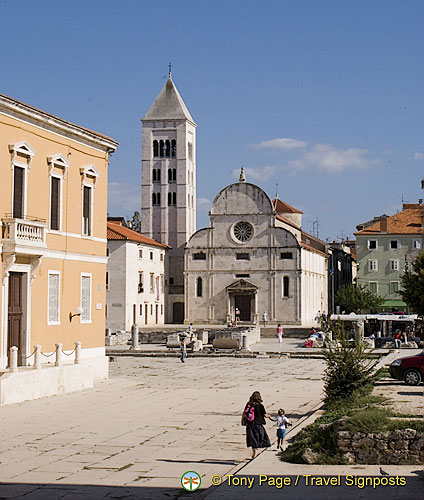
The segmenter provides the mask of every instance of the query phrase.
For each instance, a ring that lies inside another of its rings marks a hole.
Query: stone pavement
[[[112,377],[92,390],[6,406],[0,409],[0,428],[2,432],[0,449],[0,498],[57,499],[71,500],[93,498],[177,498],[185,493],[180,486],[181,475],[188,470],[197,471],[203,478],[203,487],[209,487],[212,474],[224,475],[236,466],[243,464],[250,453],[245,446],[244,428],[240,427],[240,415],[248,396],[255,390],[261,391],[267,410],[274,413],[283,405],[295,423],[312,412],[321,399],[323,360],[277,359],[189,358],[184,365],[177,358],[119,358],[110,365]],[[269,436],[274,439],[275,429],[268,424]]]

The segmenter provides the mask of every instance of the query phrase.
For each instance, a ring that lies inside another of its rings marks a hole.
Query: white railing
[[[16,244],[42,247],[46,247],[46,224],[40,221],[35,221],[12,218],[2,218],[2,240],[5,242],[10,242]]]

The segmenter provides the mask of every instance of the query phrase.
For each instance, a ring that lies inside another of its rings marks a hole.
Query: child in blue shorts
[[[276,419],[277,425],[277,448],[283,451],[283,444],[286,433],[287,426],[291,425],[291,424],[289,420],[285,415],[285,411],[281,407],[278,411],[278,415]]]

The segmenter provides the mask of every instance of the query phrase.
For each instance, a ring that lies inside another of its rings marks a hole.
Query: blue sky
[[[401,208],[402,199],[415,203],[422,194],[419,183],[424,176],[424,99],[423,31],[424,3],[420,0],[359,0],[225,1],[61,0],[0,0],[0,52],[2,63],[0,92],[117,139],[120,145],[110,162],[109,212],[114,215],[129,215],[140,207],[141,151],[141,119],[166,81],[168,61],[173,63],[173,79],[197,124],[197,166],[198,228],[207,226],[210,203],[221,188],[235,180],[241,165],[247,167],[247,180],[258,184],[273,197],[277,182],[279,198],[304,211],[304,230],[312,232],[312,220],[319,220],[319,237],[333,239],[352,234],[357,224],[383,213],[392,214]]]

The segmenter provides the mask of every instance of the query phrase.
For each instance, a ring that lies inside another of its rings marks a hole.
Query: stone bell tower
[[[165,266],[166,288],[166,301],[165,318],[167,323],[184,323],[184,254],[185,244],[196,229],[196,124],[190,114],[173,81],[170,70],[167,82],[145,115],[142,119],[142,192],[141,208],[142,218],[142,234],[170,246]]]

